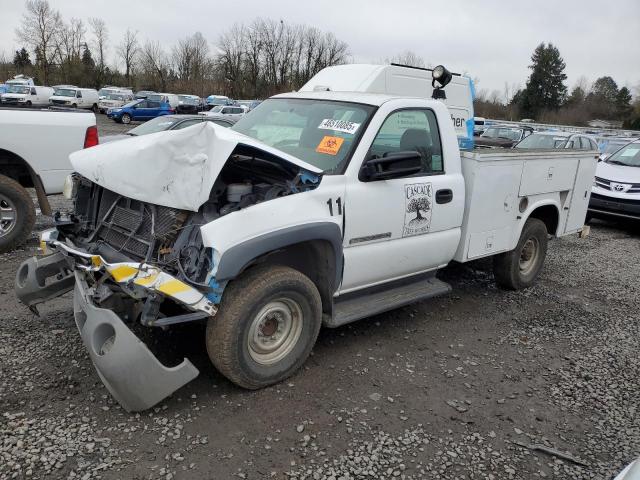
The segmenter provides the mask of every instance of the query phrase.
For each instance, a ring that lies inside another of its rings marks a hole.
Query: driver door
[[[444,150],[434,111],[428,108],[404,108],[387,113],[364,157],[365,163],[368,159],[383,158],[401,152],[418,152],[421,160],[412,160],[421,166],[418,172],[382,180],[364,179],[360,167],[351,169],[346,188],[344,250],[345,264],[341,294],[432,270],[447,264],[453,257],[458,245],[464,207],[464,183],[460,170],[459,159],[452,158],[459,152],[450,145]],[[400,164],[393,166],[399,171],[413,165]]]

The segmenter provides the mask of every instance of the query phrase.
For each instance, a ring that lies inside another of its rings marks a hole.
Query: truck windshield
[[[76,95],[76,90],[70,89],[58,89],[55,91],[55,95],[58,96],[71,97],[75,97]]]
[[[536,134],[534,133],[524,139],[515,146],[515,148],[538,149],[552,149],[563,148],[567,140],[567,137],[548,134]]]
[[[343,102],[321,100],[276,98],[265,101],[236,123],[232,129],[298,158],[317,167],[328,174],[338,174],[343,171],[353,150],[357,144],[363,129],[375,109],[373,106]]]
[[[640,143],[631,143],[622,148],[612,155],[606,160],[607,163],[634,167],[640,167]]]
[[[9,93],[23,94],[27,94],[31,91],[29,86],[21,85],[9,85],[7,91]]]

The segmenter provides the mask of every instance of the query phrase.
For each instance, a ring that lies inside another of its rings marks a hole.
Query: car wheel
[[[71,105],[71,108],[75,108],[73,109],[77,108],[77,103],[76,105],[75,103]]]
[[[289,267],[277,266],[253,267],[226,287],[218,313],[208,321],[206,336],[207,351],[213,364],[221,373],[235,384],[248,389],[258,389],[281,381],[289,377],[305,362],[315,343],[321,325],[322,309],[319,292],[311,280],[300,272]]]
[[[19,183],[12,179],[0,174],[0,253],[6,252],[23,243],[30,234],[35,223],[35,210],[32,199],[27,191]]]
[[[131,122],[131,117],[130,115],[125,113],[126,114],[123,114],[121,118],[121,122],[124,124],[130,124]]]
[[[98,113],[98,105],[94,104],[93,105],[91,109],[94,113]]]
[[[31,107],[32,106],[32,102],[31,101],[27,101],[26,104],[27,107]]]
[[[515,250],[494,256],[493,269],[496,282],[500,287],[511,290],[517,290],[529,287],[534,283],[542,268],[546,256],[548,239],[548,233],[545,225],[540,219],[530,218],[526,222]]]

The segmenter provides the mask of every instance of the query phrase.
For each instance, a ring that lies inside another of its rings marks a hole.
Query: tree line
[[[0,57],[0,81],[19,73],[33,76],[40,85],[68,84],[97,88],[110,84],[148,90],[188,93],[204,96],[214,93],[227,95],[233,98],[265,98],[273,94],[297,89],[322,68],[350,62],[349,46],[332,34],[311,26],[294,24],[268,19],[256,19],[246,24],[235,24],[218,38],[213,52],[204,36],[198,32],[180,39],[170,50],[155,40],[141,38],[139,32],[128,29],[120,40],[112,39],[105,21],[99,18],[64,20],[47,0],[26,0],[22,21],[16,29],[16,38],[23,46],[10,58]],[[626,128],[640,129],[640,94],[634,100],[627,86],[620,87],[611,76],[599,77],[591,86],[583,76],[569,92],[566,84],[565,63],[557,47],[552,44],[540,43],[532,54],[530,68],[531,72],[524,87],[505,85],[504,92],[478,90],[475,105],[476,115],[497,119],[519,120],[525,117],[548,123],[583,125],[593,118],[622,121]],[[418,55],[409,50],[382,61],[422,67],[429,65]]]
[[[321,32],[318,28],[265,19],[257,19],[248,24],[236,24],[220,36],[214,53],[200,31],[181,39],[170,49],[166,49],[160,42],[149,39],[143,40],[138,32],[128,29],[119,41],[113,41],[104,20],[97,18],[64,20],[58,11],[46,0],[27,0],[22,20],[16,31],[16,37],[24,46],[15,52],[13,59],[0,57],[0,80],[19,73],[34,77],[37,83],[46,85],[67,84],[97,88],[110,84],[142,89],[195,94],[205,96],[212,93],[225,94],[234,98],[264,98],[273,94],[298,88],[324,67],[344,63],[349,59],[348,45],[330,33]]]
[[[552,44],[540,43],[532,53],[530,69],[531,73],[524,87],[520,88],[505,86],[505,93],[503,97],[496,90],[489,95],[486,90],[481,90],[476,99],[476,114],[490,118],[514,120],[529,118],[546,123],[577,125],[586,125],[589,120],[596,119],[619,121],[624,128],[640,129],[640,97],[633,100],[630,90],[625,86],[620,87],[611,76],[603,76],[597,79],[590,85],[585,77],[580,78],[570,92],[565,84],[567,77],[565,73],[566,65],[557,47]]]

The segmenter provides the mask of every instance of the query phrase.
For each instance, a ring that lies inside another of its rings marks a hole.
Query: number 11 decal
[[[337,213],[338,215],[342,215],[342,201],[340,197],[338,197],[335,201],[337,208]],[[331,198],[326,202],[329,208],[330,215],[332,216],[334,215],[333,204],[334,200]]]

